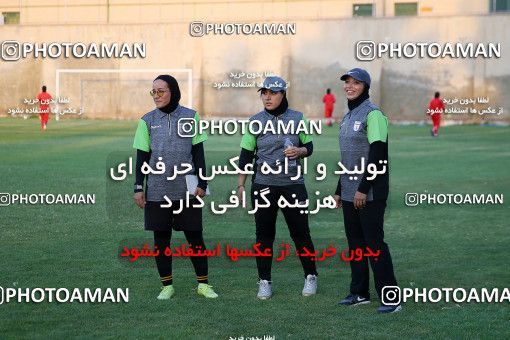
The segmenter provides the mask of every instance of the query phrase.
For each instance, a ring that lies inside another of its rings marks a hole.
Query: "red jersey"
[[[439,98],[435,98],[430,101],[429,108],[431,110],[441,110],[442,113],[445,109],[443,101]]]
[[[333,94],[326,94],[323,96],[323,100],[322,100],[325,105],[325,108],[328,110],[333,110],[333,105],[335,102],[335,98]]]
[[[39,107],[40,111],[45,111],[41,113],[49,113],[49,102],[52,98],[52,96],[47,92],[42,92],[37,95],[37,99],[39,100]]]

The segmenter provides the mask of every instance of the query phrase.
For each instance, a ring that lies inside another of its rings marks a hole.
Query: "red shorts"
[[[435,113],[431,115],[431,120],[432,118],[433,125],[439,127],[440,125],[441,118],[441,114],[437,113]]]
[[[47,124],[48,122],[49,117],[49,113],[40,113],[40,119],[42,124]]]

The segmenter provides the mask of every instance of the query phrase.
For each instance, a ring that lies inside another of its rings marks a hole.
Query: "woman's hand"
[[[306,148],[302,147],[301,148],[297,147],[290,147],[284,150],[284,152],[285,156],[292,160],[298,158],[306,156]]]
[[[336,203],[336,208],[340,208],[342,207],[342,203],[341,199],[339,195],[334,195],[332,196]]]
[[[241,201],[243,197],[243,195],[244,191],[245,193],[245,189],[244,185],[239,185],[237,189],[237,196]]]
[[[206,193],[205,190],[199,187],[197,187],[195,192],[194,195],[195,196],[200,197],[204,197]]]
[[[365,207],[366,203],[367,195],[358,191],[355,193],[354,200],[354,205],[356,209],[361,209]]]
[[[144,192],[142,191],[140,192],[138,192],[134,193],[134,197],[133,197],[135,202],[138,207],[143,209],[144,208],[146,203],[145,196]]]

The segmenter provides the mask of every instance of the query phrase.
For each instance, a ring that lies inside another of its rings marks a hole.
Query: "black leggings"
[[[305,186],[302,184],[283,186],[267,186],[254,183],[252,186],[252,205],[255,198],[253,191],[259,191],[268,187],[270,191],[266,196],[271,205],[266,208],[260,208],[255,212],[256,232],[256,242],[261,244],[261,252],[268,248],[273,252],[273,244],[275,239],[276,229],[276,221],[279,208],[277,203],[280,196],[284,196],[288,201],[293,202],[295,198],[291,196],[293,193],[300,202],[308,198]],[[282,211],[288,227],[290,235],[297,249],[300,253],[304,252],[303,248],[306,247],[309,251],[314,252],[314,246],[310,234],[308,219],[308,215],[300,213],[300,208],[282,208]],[[271,280],[271,275],[272,257],[256,257],[258,273],[261,280]],[[317,275],[315,262],[308,256],[299,256],[303,268],[305,277],[310,274]]]
[[[170,247],[170,243],[172,232],[171,230],[169,231],[154,231],[154,244],[160,252],[158,256],[155,257],[157,267],[163,287],[173,284],[172,271],[172,257],[164,254],[165,247]],[[199,283],[208,283],[208,261],[206,256],[192,256],[191,260]],[[187,241],[191,246],[194,251],[205,250],[206,248],[204,243],[202,231],[183,231]]]
[[[367,296],[369,295],[369,262],[373,272],[377,294],[381,297],[382,288],[385,286],[396,286],[397,282],[394,273],[391,255],[388,246],[384,241],[384,231],[383,229],[386,201],[376,200],[367,202],[366,206],[362,209],[355,209],[353,202],[342,201],[342,205],[345,229],[349,247],[351,249],[370,247],[374,251],[380,250],[380,256],[376,261],[372,256],[369,261],[364,256],[361,261],[350,261],[351,273],[351,280],[350,289],[351,293]]]

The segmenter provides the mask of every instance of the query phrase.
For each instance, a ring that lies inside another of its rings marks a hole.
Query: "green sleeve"
[[[312,141],[312,135],[310,134],[305,134],[305,132],[300,132],[299,135],[300,140],[302,144],[306,144]],[[308,121],[304,115],[303,114],[302,120],[307,124],[308,124]]]
[[[387,142],[388,130],[388,120],[386,116],[382,112],[378,110],[374,110],[369,113],[367,117],[367,134],[368,140],[370,144],[377,141]]]
[[[150,138],[147,125],[145,121],[142,119],[140,119],[135,135],[133,146],[133,148],[148,152],[150,151]]]
[[[249,128],[244,135],[243,134],[240,146],[245,149],[250,151],[254,151],[256,148],[257,144],[256,137],[252,134],[250,133]]]
[[[198,144],[207,140],[208,138],[207,134],[204,131],[203,133],[197,132],[192,138],[192,145],[194,145]],[[200,117],[198,113],[195,113],[194,119],[195,121],[194,127],[196,130],[199,125]]]

